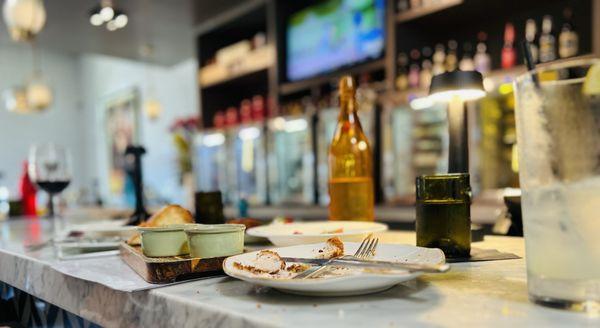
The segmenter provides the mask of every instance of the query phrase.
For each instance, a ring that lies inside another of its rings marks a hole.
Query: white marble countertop
[[[442,275],[428,275],[375,295],[355,297],[323,298],[293,296],[225,277],[202,280],[133,293],[118,292],[104,286],[70,277],[53,270],[50,266],[56,259],[51,248],[31,253],[24,252],[23,244],[43,240],[49,237],[53,229],[52,222],[42,219],[28,219],[0,223],[0,280],[91,321],[106,326],[154,327],[159,326],[194,327],[260,327],[273,326],[334,327],[455,326],[459,327],[482,326],[534,326],[538,327],[559,326],[600,326],[600,318],[589,315],[541,307],[530,303],[527,297],[525,263],[524,259],[456,264],[449,273]],[[494,248],[524,256],[524,241],[519,238],[487,236],[484,242],[473,244],[480,248]],[[414,243],[414,233],[389,232],[382,235],[383,242]]]

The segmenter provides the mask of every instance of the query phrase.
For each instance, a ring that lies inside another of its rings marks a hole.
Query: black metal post
[[[144,147],[140,146],[129,145],[126,149],[125,154],[129,156],[133,156],[132,179],[133,179],[135,196],[136,200],[135,210],[129,220],[128,224],[132,225],[136,225],[146,220],[150,216],[146,210],[144,205],[143,186],[142,163],[141,158],[146,152]]]
[[[453,97],[448,104],[449,141],[448,173],[465,173],[469,172],[468,136],[467,121],[467,112],[463,101],[458,97]]]

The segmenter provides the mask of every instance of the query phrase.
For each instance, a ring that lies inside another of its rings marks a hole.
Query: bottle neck
[[[357,104],[354,97],[340,97],[340,109],[339,120],[341,120],[353,122],[357,121]]]

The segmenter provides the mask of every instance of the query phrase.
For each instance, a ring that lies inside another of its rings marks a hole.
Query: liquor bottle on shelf
[[[252,99],[252,116],[253,120],[257,122],[261,122],[264,120],[265,114],[265,104],[264,97],[260,95],[254,95]]]
[[[525,32],[525,39],[528,41],[530,49],[533,62],[536,63],[539,61],[539,50],[537,42],[537,27],[536,23],[534,19],[529,19],[526,21]]]
[[[408,89],[408,56],[404,53],[400,53],[398,57],[398,74],[395,82],[397,90],[402,91]]]
[[[471,71],[475,69],[475,66],[472,52],[473,50],[472,44],[469,42],[465,42],[463,45],[463,55],[459,63],[459,69],[462,71]]]
[[[487,44],[486,46],[487,34],[482,31],[478,33],[478,42],[474,59],[475,70],[476,70],[483,74],[488,73],[491,69],[491,59],[489,53],[487,53]]]
[[[504,41],[504,45],[501,54],[501,67],[504,69],[508,69],[513,67],[516,63],[516,51],[514,46],[515,36],[515,31],[514,26],[511,22],[505,24]]]
[[[578,34],[575,30],[572,17],[573,15],[571,8],[566,8],[563,12],[564,18],[565,20],[562,26],[561,31],[559,35],[559,47],[558,51],[560,58],[566,58],[575,56],[578,54],[579,42],[579,38]]]
[[[224,115],[223,111],[218,111],[214,114],[213,119],[213,126],[218,129],[223,128],[225,125],[225,113]]]
[[[417,9],[423,6],[422,1],[423,0],[410,0],[410,9]]]
[[[252,120],[252,104],[250,100],[248,99],[243,99],[240,105],[240,120],[242,124],[246,124],[251,122]]]
[[[412,88],[418,88],[419,86],[420,70],[420,59],[421,55],[418,49],[412,49],[410,53],[410,57],[411,61],[409,69],[408,80],[409,86]]]
[[[340,111],[332,142],[329,148],[329,193],[330,197],[329,220],[355,220],[370,221],[374,220],[374,196],[372,155],[368,140],[362,128],[359,118],[356,97],[356,85],[351,76],[345,76],[340,79],[339,90]]]
[[[400,14],[400,12],[404,12],[410,9],[410,5],[409,0],[399,0],[397,3],[397,10]]]
[[[435,47],[435,51],[433,55],[433,75],[436,75],[441,74],[445,72],[445,59],[446,57],[445,48],[443,44],[437,44]]]
[[[225,113],[225,125],[228,126],[234,126],[238,124],[238,111],[236,107],[230,106],[232,107],[227,108],[226,112]]]
[[[542,32],[540,36],[539,43],[539,49],[540,53],[539,55],[539,59],[541,63],[552,61],[557,58],[556,49],[556,39],[553,33],[553,27],[552,16],[547,15],[543,17],[542,26]]]
[[[457,69],[458,62],[457,51],[458,43],[454,40],[449,40],[448,43],[448,52],[446,56],[445,65],[445,67],[446,71],[451,72]]]
[[[429,47],[424,47],[422,50],[422,58],[421,69],[419,77],[419,87],[422,89],[429,89],[432,77],[432,62],[431,58],[432,54],[432,49]]]

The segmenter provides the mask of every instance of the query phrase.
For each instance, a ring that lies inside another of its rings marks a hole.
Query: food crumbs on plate
[[[258,274],[263,273],[271,274],[275,274],[282,270],[284,270],[286,266],[285,261],[280,257],[278,253],[268,250],[264,250],[257,253],[254,263],[254,265],[245,265],[238,262],[234,262],[233,265],[236,269]]]
[[[316,304],[311,305],[316,308],[318,305]]]
[[[286,271],[294,273],[299,273],[305,271],[310,268],[310,266],[306,264],[300,263],[296,263],[290,265],[285,268]]]
[[[344,231],[344,229],[342,227],[337,229],[326,231],[324,231],[320,234],[332,234],[343,233]]]
[[[344,256],[344,245],[342,241],[337,237],[332,237],[327,240],[324,247],[319,250],[318,258],[329,259],[335,257]]]
[[[261,308],[261,304],[257,303],[256,306],[259,310]]]
[[[233,262],[233,267],[238,270],[248,272],[256,276],[277,279],[289,279],[310,268],[310,265],[302,263],[293,263],[287,264],[277,252],[270,250],[264,250],[257,253],[254,259],[245,263],[239,262]],[[333,237],[326,242],[323,248],[319,250],[313,249],[314,254],[318,251],[317,258],[328,259],[344,255],[344,244],[339,238]],[[327,272],[327,276],[339,276],[359,272],[359,271],[348,268],[334,266]],[[314,277],[316,280],[323,276]],[[364,270],[360,270],[362,273]]]

